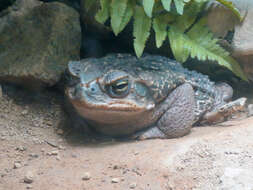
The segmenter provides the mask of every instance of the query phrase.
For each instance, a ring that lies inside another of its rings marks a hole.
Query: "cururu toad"
[[[182,136],[190,132],[192,125],[205,119],[208,114],[213,113],[217,114],[216,110],[224,106],[232,98],[233,90],[227,83],[220,83],[216,84],[209,80],[208,76],[183,68],[181,64],[162,56],[146,55],[139,59],[128,54],[111,54],[102,58],[89,58],[78,61],[71,61],[68,65],[68,81],[65,89],[65,93],[69,101],[81,117],[87,122],[90,127],[103,134],[113,136],[130,136],[141,139],[154,138],[172,138]]]

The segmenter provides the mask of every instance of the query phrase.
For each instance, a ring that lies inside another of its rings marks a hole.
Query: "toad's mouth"
[[[111,112],[138,112],[138,113],[150,110],[154,108],[155,106],[155,104],[154,103],[142,104],[138,104],[134,101],[129,100],[125,99],[110,99],[109,101],[105,102],[99,102],[98,104],[86,101],[85,99],[77,98],[73,97],[70,91],[67,90],[66,93],[68,96],[68,98],[72,105],[78,110],[82,110],[82,112],[86,110],[89,111]]]
[[[129,101],[115,100],[111,102],[100,104],[91,104],[84,101],[77,100],[73,100],[72,98],[71,102],[74,106],[75,108],[80,109],[94,110],[98,110],[106,112],[141,112],[149,110],[155,107],[153,106],[155,105],[141,106],[140,106]]]

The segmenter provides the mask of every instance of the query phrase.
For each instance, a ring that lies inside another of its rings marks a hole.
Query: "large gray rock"
[[[228,31],[232,31],[236,25],[240,23],[238,18],[233,12],[216,1],[213,0],[208,3],[207,10],[207,22],[209,27],[214,34],[218,37],[224,37],[227,35]],[[245,16],[247,12],[248,6],[251,2],[251,0],[230,0],[239,11],[242,17],[244,17]]]
[[[233,42],[234,51],[236,54],[243,55],[253,55],[253,37],[252,39],[253,33],[253,4],[252,4],[250,8],[247,13],[246,17],[245,18],[241,25],[239,25],[235,26],[235,32]],[[253,3],[253,0],[252,2]]]
[[[218,3],[213,3],[208,13],[208,24],[211,29],[217,37],[225,37],[229,31],[234,31],[234,36],[230,39],[231,43],[229,49],[232,50],[232,55],[241,65],[243,70],[251,82],[253,81],[253,65],[252,67],[253,59],[253,19],[252,21],[253,13],[253,0],[231,0],[234,4],[239,10],[241,14],[244,19],[240,24],[239,21],[233,13],[224,7],[216,4]]]
[[[54,2],[52,3],[45,3],[35,0],[17,0],[13,6],[3,11],[0,15],[0,80],[24,85],[31,87],[51,86],[58,82],[61,76],[64,71],[69,60],[74,60],[79,59],[81,38],[81,32],[79,20],[79,14],[73,9],[61,3]]]

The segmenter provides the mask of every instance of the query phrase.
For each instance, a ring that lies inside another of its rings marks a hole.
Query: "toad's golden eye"
[[[120,98],[125,97],[129,92],[129,83],[128,79],[120,79],[109,85],[108,90],[108,92],[111,97]]]

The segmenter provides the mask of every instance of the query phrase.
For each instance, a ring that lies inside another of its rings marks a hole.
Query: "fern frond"
[[[185,4],[191,1],[192,0],[173,0],[176,10],[178,14],[183,15],[184,9]],[[161,0],[163,6],[166,11],[170,12],[171,10],[171,8],[172,0]]]
[[[151,22],[151,18],[148,17],[145,13],[143,7],[138,6],[137,5],[135,9],[134,22],[133,30],[134,42],[134,47],[137,57],[139,57],[142,55],[145,45],[146,42],[150,34]]]
[[[100,3],[101,9],[96,13],[95,18],[99,23],[104,24],[104,23],[109,17],[110,16],[109,13],[110,6],[111,0],[100,0]]]
[[[189,2],[191,0],[174,0],[174,2],[176,9],[178,13],[178,14],[183,15],[183,14],[185,3]]]
[[[153,19],[153,28],[155,32],[156,46],[158,48],[160,48],[162,45],[165,39],[166,39],[167,33],[168,19],[166,19],[170,16],[166,14],[164,15],[162,15],[157,17]]]
[[[120,33],[125,27],[129,22],[134,13],[134,9],[136,2],[133,0],[128,0],[127,5],[127,7],[124,14],[123,18],[122,18],[118,33]]]
[[[205,2],[201,2],[197,3],[193,1],[194,2],[190,2],[185,8],[185,10],[184,14],[177,17],[176,16],[175,23],[172,25],[174,26],[179,30],[182,32],[186,31],[190,27],[193,25],[197,18],[204,5]]]
[[[171,6],[172,0],[161,0],[163,6],[165,10],[169,12],[171,10]]]
[[[120,31],[123,19],[127,6],[127,0],[112,0],[111,7],[111,26],[113,31],[115,35],[119,35],[118,34]]]
[[[144,10],[148,17],[149,16],[151,19],[152,15],[153,8],[155,1],[156,0],[143,0],[143,4]]]
[[[214,38],[212,33],[208,29],[205,25],[206,21],[202,18],[198,23],[194,24],[194,25],[187,33],[183,33],[183,32],[179,30],[174,26],[171,27],[168,33],[173,53],[178,61],[184,62],[190,56],[199,60],[205,61],[206,60],[217,61],[219,65],[224,66],[229,69],[233,72],[239,77],[245,80],[248,80],[244,74],[239,65],[234,59],[229,56],[229,53],[217,44],[218,40]]]

